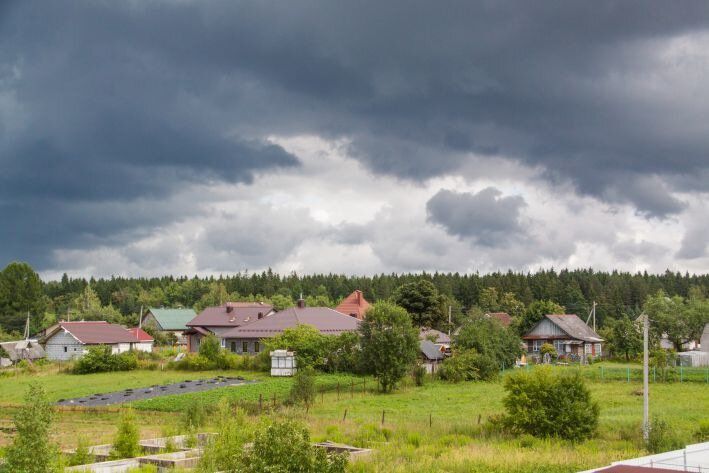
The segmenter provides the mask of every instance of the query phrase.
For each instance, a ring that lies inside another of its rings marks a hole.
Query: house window
[[[63,349],[65,353],[69,350],[68,349],[67,346],[64,346]]]
[[[533,344],[532,351],[535,352],[539,352],[541,344],[541,341],[539,340],[533,340]]]
[[[242,353],[248,353],[248,342],[244,341],[243,343],[242,341]]]
[[[255,353],[259,353],[260,350],[259,343],[257,340],[255,343],[254,341],[254,351]]]
[[[232,341],[230,345],[231,352],[236,352],[237,346],[236,342]]]
[[[600,343],[596,343],[598,344],[595,344],[595,355],[597,356],[601,356],[602,354],[602,346]]]
[[[584,353],[587,355],[591,355],[592,353],[592,344],[584,344]]]
[[[563,340],[554,340],[553,344],[558,354],[563,354],[565,345]]]

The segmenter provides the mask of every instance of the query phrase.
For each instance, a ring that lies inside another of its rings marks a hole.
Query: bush
[[[308,325],[299,325],[295,327],[286,329],[280,334],[270,339],[265,342],[266,348],[264,356],[268,355],[268,352],[279,349],[285,349],[293,351],[296,353],[297,364],[299,368],[310,366],[317,369],[324,369],[330,350],[332,340],[330,336],[324,335],[315,327]]]
[[[290,400],[295,403],[302,403],[306,406],[311,406],[315,398],[315,370],[309,366],[303,368],[299,368],[294,377],[290,393]]]
[[[427,372],[425,366],[419,363],[414,366],[412,375],[416,386],[422,386],[424,385]]]
[[[89,464],[94,462],[95,460],[94,456],[89,452],[88,445],[84,437],[79,437],[78,443],[75,451],[69,458],[68,462],[68,466],[72,466]]]
[[[139,438],[139,433],[135,419],[135,415],[131,407],[122,412],[120,419],[117,433],[113,443],[113,448],[111,452],[111,458],[116,459],[137,457],[140,453]]]
[[[311,444],[309,434],[306,428],[300,424],[289,420],[284,421],[276,421],[266,424],[257,431],[251,448],[242,450],[238,460],[239,466],[235,471],[247,471],[251,473],[293,472],[308,473],[344,473],[347,462],[347,457],[341,454],[328,454],[325,449],[316,447]]]
[[[674,433],[670,426],[663,419],[653,418],[650,424],[649,435],[646,444],[647,450],[651,453],[659,453],[684,448],[684,444]]]
[[[548,343],[544,343],[540,348],[540,353],[544,358],[544,355],[549,354],[552,361],[556,359],[558,355],[556,350],[552,344]]]
[[[205,425],[207,420],[207,412],[202,401],[198,398],[193,398],[182,413],[180,424],[185,430],[192,431]]]
[[[42,387],[35,384],[31,384],[25,397],[25,403],[14,415],[14,425],[17,431],[12,443],[7,448],[5,452],[5,464],[0,466],[0,471],[7,472],[48,473],[55,470],[55,463],[58,457],[56,447],[50,444],[49,433],[54,415],[53,410]]]
[[[478,353],[473,350],[466,350],[458,352],[454,352],[453,356],[444,360],[438,371],[438,375],[441,379],[452,382],[472,381],[483,380],[491,380],[496,378],[498,374],[498,370],[497,363],[489,357]]]
[[[199,355],[211,361],[216,363],[217,359],[220,355],[222,351],[221,342],[215,335],[211,334],[202,339],[199,346]]]
[[[187,371],[204,371],[216,369],[216,363],[199,354],[189,353],[182,360],[175,362],[171,362],[167,365],[172,369]]]
[[[499,369],[513,366],[516,360],[522,353],[521,340],[512,329],[505,327],[496,319],[480,314],[471,317],[462,328],[454,340],[454,348],[462,350],[472,350],[491,359],[497,364]]]
[[[698,442],[704,442],[709,441],[709,420],[700,421],[696,432],[695,433],[695,437]]]
[[[136,354],[131,351],[118,354],[112,354],[112,350],[110,346],[106,345],[101,345],[97,346],[92,346],[88,348],[88,352],[76,362],[72,370],[74,374],[83,374],[103,372],[122,371],[135,370],[138,366],[138,362]]]
[[[205,473],[212,473],[216,471],[235,472],[239,467],[237,453],[241,451],[245,443],[252,439],[251,423],[247,422],[243,411],[239,410],[233,411],[226,400],[222,399],[218,406],[215,416],[217,423],[217,431],[218,435],[211,437],[206,445],[198,466],[198,471]]]
[[[361,352],[359,344],[359,335],[355,332],[344,332],[335,337],[330,337],[330,344],[326,369],[331,372],[347,372],[357,374],[362,373]]]
[[[598,403],[592,400],[590,392],[578,373],[556,373],[548,368],[540,368],[530,372],[520,372],[510,376],[505,380],[504,387],[507,393],[503,401],[507,412],[503,419],[503,425],[516,433],[526,433],[538,437],[557,437],[573,441],[578,441],[592,437],[597,429],[600,409]]]

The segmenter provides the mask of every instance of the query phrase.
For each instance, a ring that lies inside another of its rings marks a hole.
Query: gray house
[[[80,322],[61,322],[47,329],[46,334],[42,340],[47,357],[52,360],[68,360],[83,357],[89,345],[109,345],[114,354],[121,353],[134,349],[139,349],[142,342],[136,336],[122,326],[102,321],[82,321]]]
[[[700,346],[701,351],[709,353],[709,324],[708,322],[705,326],[701,337]]]
[[[604,341],[598,334],[576,315],[572,314],[548,314],[529,331],[522,338],[526,344],[528,355],[539,355],[541,346],[545,344],[552,344],[560,357],[577,357],[581,358],[598,357],[602,355],[602,345]]]
[[[2,347],[7,355],[7,357],[0,358],[0,367],[4,367],[9,366],[22,360],[26,360],[31,361],[45,357],[45,353],[42,347],[37,340],[23,340],[19,341],[1,342],[0,347]]]

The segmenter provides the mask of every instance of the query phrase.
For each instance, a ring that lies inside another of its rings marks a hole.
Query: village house
[[[110,346],[112,353],[117,354],[132,350],[143,350],[148,351],[152,350],[152,343],[150,343],[150,350],[146,350],[147,340],[141,341],[127,329],[119,325],[101,321],[80,321],[76,322],[61,322],[47,329],[46,334],[42,340],[47,357],[52,360],[68,360],[81,357],[86,353],[89,346],[100,345]]]
[[[365,319],[366,312],[370,306],[370,303],[365,299],[361,290],[355,290],[342,301],[335,309],[337,311],[343,314],[351,316],[361,320]]]
[[[215,335],[221,339],[224,333],[234,328],[239,327],[270,316],[275,313],[272,306],[261,302],[228,302],[220,306],[206,308],[198,315],[186,323],[187,329],[184,333],[186,338],[188,351],[197,353],[202,338],[211,334]]]
[[[32,361],[46,357],[44,350],[37,340],[29,339],[25,340],[4,342],[0,343],[0,346],[8,356],[0,357],[0,367],[7,367],[22,360]]]
[[[149,308],[142,316],[140,325],[144,327],[151,327],[161,332],[171,333],[176,336],[178,344],[182,345],[186,344],[186,338],[183,333],[188,330],[187,323],[194,319],[197,315],[193,309],[177,308]]]
[[[526,344],[528,355],[540,355],[541,346],[546,343],[553,345],[560,357],[575,357],[584,358],[601,356],[603,339],[576,315],[572,314],[548,314],[527,333],[522,338]]]
[[[297,327],[299,325],[311,325],[326,335],[338,335],[344,332],[357,330],[361,321],[355,317],[347,315],[326,307],[306,307],[304,299],[300,299],[297,306],[282,310],[260,319],[226,331],[221,334],[223,342],[222,346],[235,353],[244,354],[258,354],[262,348],[262,340],[281,334],[285,329]],[[289,347],[280,347],[285,349]]]
[[[507,327],[511,326],[512,318],[508,313],[504,312],[491,312],[483,314],[487,317],[494,319],[499,321],[503,326]]]
[[[447,353],[450,353],[451,339],[449,335],[441,331],[435,329],[431,329],[421,328],[419,332],[419,340],[421,341],[425,340],[429,341],[434,344],[439,351]]]

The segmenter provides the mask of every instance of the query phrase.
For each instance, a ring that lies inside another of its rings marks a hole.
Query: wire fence
[[[528,364],[523,367],[512,369],[502,369],[503,374],[513,371],[526,370],[533,370],[540,366],[551,366],[556,369],[578,371],[586,379],[598,382],[608,382],[617,381],[631,383],[643,381],[643,367],[611,367],[603,365],[599,366],[574,364],[566,365],[534,365]],[[679,366],[661,368],[649,367],[649,382],[654,383],[700,383],[709,384],[709,367],[690,367]]]

